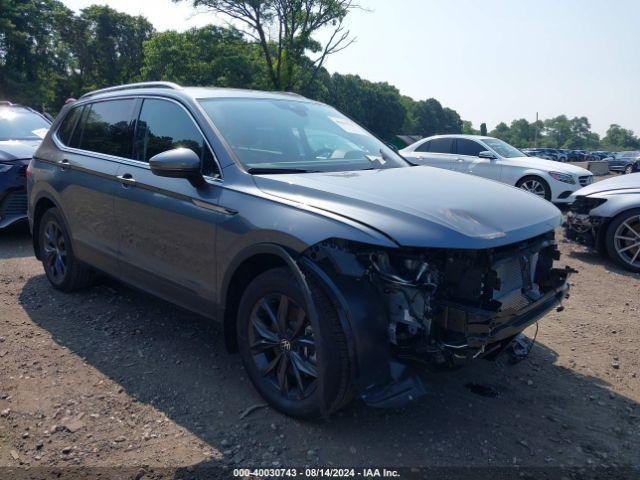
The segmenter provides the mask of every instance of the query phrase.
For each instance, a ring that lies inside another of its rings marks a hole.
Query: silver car
[[[613,260],[625,268],[635,272],[640,272],[640,172],[608,179],[588,186],[579,190],[572,196],[575,200],[567,217],[567,237],[582,243],[596,247],[604,254],[608,254]]]

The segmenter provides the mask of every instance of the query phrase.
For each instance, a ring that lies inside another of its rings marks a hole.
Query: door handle
[[[457,162],[462,162],[465,160],[461,158],[456,158]]]
[[[136,181],[131,174],[127,173],[116,177],[124,187],[128,186],[129,185],[135,185]]]
[[[67,170],[70,165],[70,163],[68,159],[63,159],[57,162],[57,163],[61,168],[63,170]]]

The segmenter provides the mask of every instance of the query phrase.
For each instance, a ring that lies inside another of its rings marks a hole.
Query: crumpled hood
[[[594,194],[607,193],[631,193],[640,192],[640,173],[631,173],[633,174],[622,175],[614,177],[594,183],[575,192],[571,197],[586,196]]]
[[[590,171],[581,167],[565,162],[560,162],[544,159],[537,157],[530,157],[526,156],[524,157],[520,157],[505,159],[502,161],[507,161],[514,164],[514,165],[531,168],[536,168],[547,171],[553,171],[581,176],[591,175]]]
[[[552,204],[530,193],[500,183],[446,170],[423,166],[380,170],[324,173],[265,175],[254,175],[255,184],[265,193],[349,218],[384,233],[402,246],[461,248],[475,249],[495,247],[521,241],[552,230],[561,223],[561,212]]]
[[[42,140],[8,140],[6,141],[0,141],[0,161],[11,161],[19,159],[31,159],[34,153],[40,144]]]

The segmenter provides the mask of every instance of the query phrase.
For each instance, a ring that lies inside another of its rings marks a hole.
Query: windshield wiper
[[[304,173],[316,173],[320,171],[315,170],[310,170],[294,168],[276,168],[260,167],[255,168],[250,168],[246,171],[251,174],[281,174]]]

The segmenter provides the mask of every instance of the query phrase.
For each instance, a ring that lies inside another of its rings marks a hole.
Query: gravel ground
[[[28,233],[24,228],[0,233],[0,467],[129,467],[146,471],[165,471],[178,478],[204,466],[410,466],[595,467],[640,466],[640,327],[640,275],[629,274],[581,247],[561,241],[562,261],[580,271],[571,278],[572,293],[564,312],[550,314],[540,322],[536,345],[528,359],[518,365],[482,361],[455,372],[426,375],[430,394],[401,410],[374,410],[357,401],[327,421],[303,422],[291,419],[265,407],[245,375],[238,356],[226,354],[218,325],[109,279],[88,290],[68,295],[52,290],[32,252]]]

